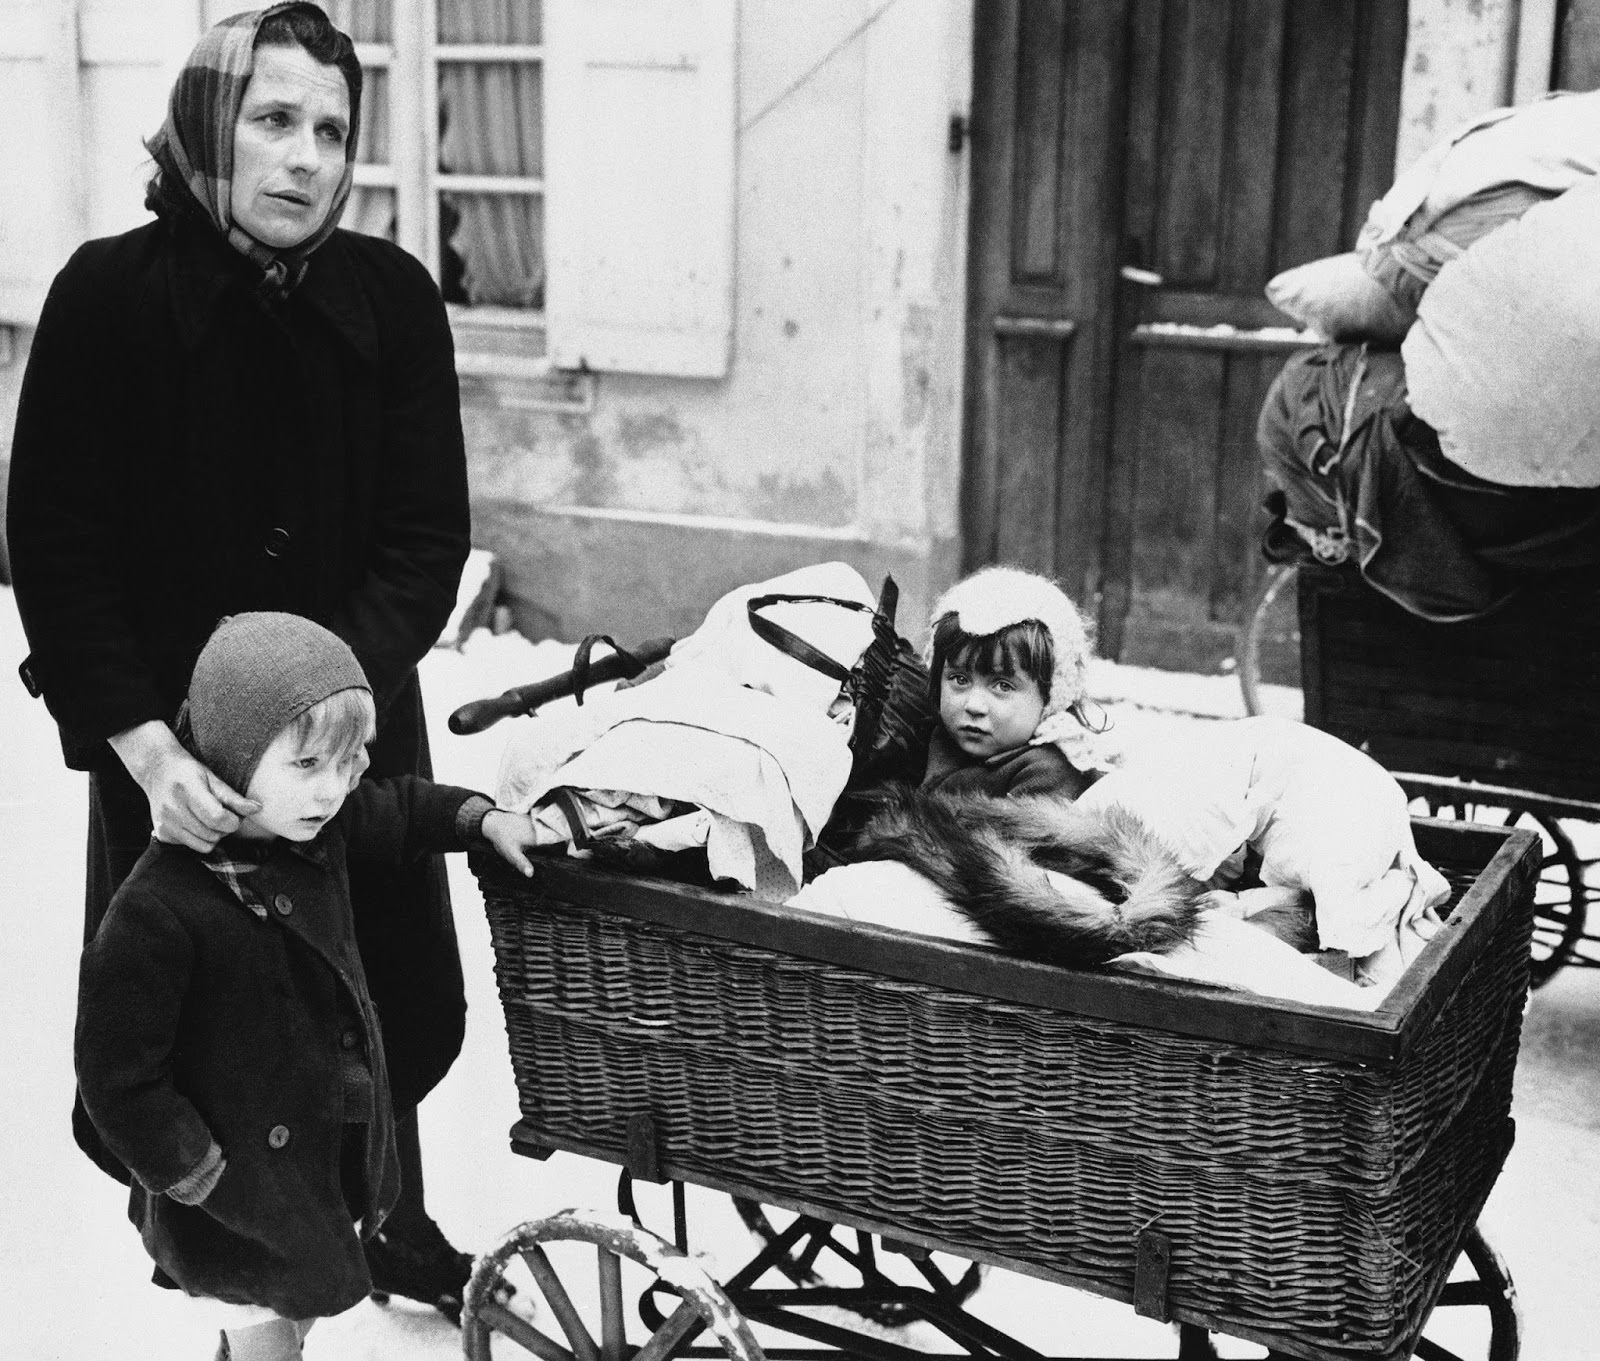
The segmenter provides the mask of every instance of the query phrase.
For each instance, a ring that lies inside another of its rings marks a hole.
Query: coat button
[[[280,892],[273,898],[273,907],[280,916],[288,917],[293,911],[293,902],[289,895]]]
[[[268,1132],[267,1141],[270,1148],[277,1150],[284,1148],[290,1140],[290,1132],[287,1127],[280,1124],[275,1126]]]
[[[351,1050],[355,1049],[359,1041],[359,1037],[357,1033],[354,1029],[346,1029],[342,1034],[340,1038],[340,1042],[343,1049],[347,1050]]]
[[[263,544],[263,550],[268,557],[275,558],[279,557],[289,545],[291,538],[289,531],[281,527],[274,527],[267,532]]]

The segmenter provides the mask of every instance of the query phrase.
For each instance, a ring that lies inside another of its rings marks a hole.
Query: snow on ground
[[[126,1220],[124,1193],[75,1152],[68,1127],[75,967],[80,938],[85,779],[64,769],[45,710],[22,691],[14,671],[25,650],[10,591],[0,587],[0,1032],[8,1041],[0,1072],[0,1356],[7,1361],[207,1361],[215,1340],[172,1295],[148,1285],[148,1264]],[[1566,971],[1536,996],[1530,1008],[1517,1094],[1518,1144],[1483,1219],[1517,1280],[1529,1326],[1523,1354],[1530,1361],[1565,1361],[1593,1355],[1600,1318],[1593,1263],[1600,1259],[1600,1199],[1593,1193],[1600,1152],[1600,992],[1595,975]],[[614,1209],[615,1169],[564,1153],[540,1164],[512,1154],[505,1135],[518,1114],[480,896],[462,856],[449,860],[471,1009],[464,1055],[421,1110],[429,1205],[450,1236],[465,1248],[484,1251],[515,1225],[570,1205]],[[437,649],[423,666],[439,778],[492,791],[505,728],[457,738],[444,725],[454,707],[564,669],[572,649],[479,630],[460,651]],[[991,1272],[974,1307],[1037,1347],[1114,1356],[1173,1356],[1177,1347],[1170,1331],[1111,1303],[1004,1272]],[[1112,721],[1107,737],[1124,750],[1243,712],[1234,679],[1142,671],[1099,663],[1090,682]],[[439,1361],[459,1355],[459,1332],[421,1306],[367,1304],[317,1326],[306,1345],[311,1361]],[[715,1273],[725,1278],[752,1250],[725,1197],[691,1191],[691,1226]],[[639,1196],[647,1221],[665,1230],[671,1215],[664,1191],[644,1186]],[[1271,711],[1293,715],[1297,693],[1268,690]],[[1259,1356],[1259,1350],[1233,1344],[1230,1356]]]

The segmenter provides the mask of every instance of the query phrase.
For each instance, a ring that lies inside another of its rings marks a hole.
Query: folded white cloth
[[[1137,951],[1110,960],[1111,967],[1313,1004],[1372,1011],[1381,1001],[1386,989],[1361,985],[1341,978],[1270,933],[1219,910],[1203,913],[1192,941],[1164,954]]]
[[[1449,884],[1416,851],[1403,789],[1378,763],[1340,740],[1306,725],[1269,716],[1206,724],[1184,739],[1136,755],[1088,789],[1080,801],[1091,808],[1117,804],[1138,815],[1152,831],[1169,843],[1196,877],[1226,880],[1247,845],[1260,852],[1262,883],[1311,891],[1322,945],[1372,963],[1363,972],[1389,982],[1439,925],[1431,909],[1449,898]]]
[[[988,943],[987,935],[955,909],[929,878],[896,861],[866,861],[835,867],[823,872],[788,900],[788,905],[855,921],[971,943]]]
[[[801,855],[825,823],[850,771],[849,728],[820,712],[695,667],[681,667],[636,687],[597,697],[581,707],[519,721],[502,756],[496,800],[501,807],[529,811],[553,789],[626,791],[698,806],[713,815],[706,842],[710,871],[769,897],[786,898],[802,881]]]

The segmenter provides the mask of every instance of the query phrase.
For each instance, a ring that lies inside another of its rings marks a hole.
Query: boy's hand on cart
[[[532,877],[533,867],[525,852],[538,844],[536,831],[532,819],[525,814],[502,809],[495,809],[485,814],[480,830],[483,837],[490,842],[506,861],[526,877]]]

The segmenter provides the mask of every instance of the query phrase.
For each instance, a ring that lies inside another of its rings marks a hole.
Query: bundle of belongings
[[[916,767],[871,769],[857,721],[872,706],[876,740],[889,734],[876,708],[897,697],[880,691],[900,679],[892,646],[900,641],[859,572],[835,561],[730,591],[713,605],[699,629],[676,644],[663,664],[634,683],[571,708],[518,721],[502,755],[498,784],[499,806],[530,811],[542,842],[654,864],[638,852],[703,854],[707,875],[781,902],[800,887],[806,852],[816,845],[854,774],[919,776]],[[921,720],[926,724],[926,672],[919,667],[909,673]],[[861,678],[870,676],[879,693],[863,694]]]
[[[1531,105],[1494,111],[1463,128],[1406,171],[1372,210],[1354,251],[1287,271],[1267,284],[1273,304],[1332,343],[1293,357],[1270,389],[1258,426],[1258,441],[1274,492],[1269,498],[1268,557],[1354,564],[1369,583],[1420,617],[1448,621],[1477,617],[1500,605],[1530,579],[1600,560],[1600,308],[1600,92],[1553,95]]]
[[[704,867],[705,877],[793,907],[986,945],[1058,965],[1134,969],[1325,1005],[1372,1009],[1436,927],[1446,881],[1416,855],[1402,790],[1375,762],[1336,739],[1300,724],[1265,718],[1207,724],[1188,746],[1172,743],[1100,776],[1081,794],[995,796],[922,783],[916,757],[895,768],[862,762],[861,714],[860,663],[882,639],[883,617],[863,579],[845,563],[828,563],[727,593],[660,667],[631,686],[518,721],[503,752],[497,795],[500,806],[527,811],[545,845],[653,871],[656,857],[687,855]],[[870,813],[851,822],[846,861],[816,874],[812,851],[863,778],[871,783]],[[926,669],[910,669],[908,683],[932,696]],[[919,734],[924,759],[932,707],[924,706]],[[793,636],[830,661],[794,654]]]
[[[790,904],[856,920],[1000,947],[1032,958],[1153,973],[1315,1004],[1372,1010],[1437,929],[1450,886],[1416,851],[1402,788],[1370,758],[1328,734],[1287,720],[1263,717],[1208,723],[1190,738],[1132,758],[1097,781],[1076,802],[1041,795],[991,799],[926,791],[907,795],[868,825],[859,844],[862,860],[819,875]]]

